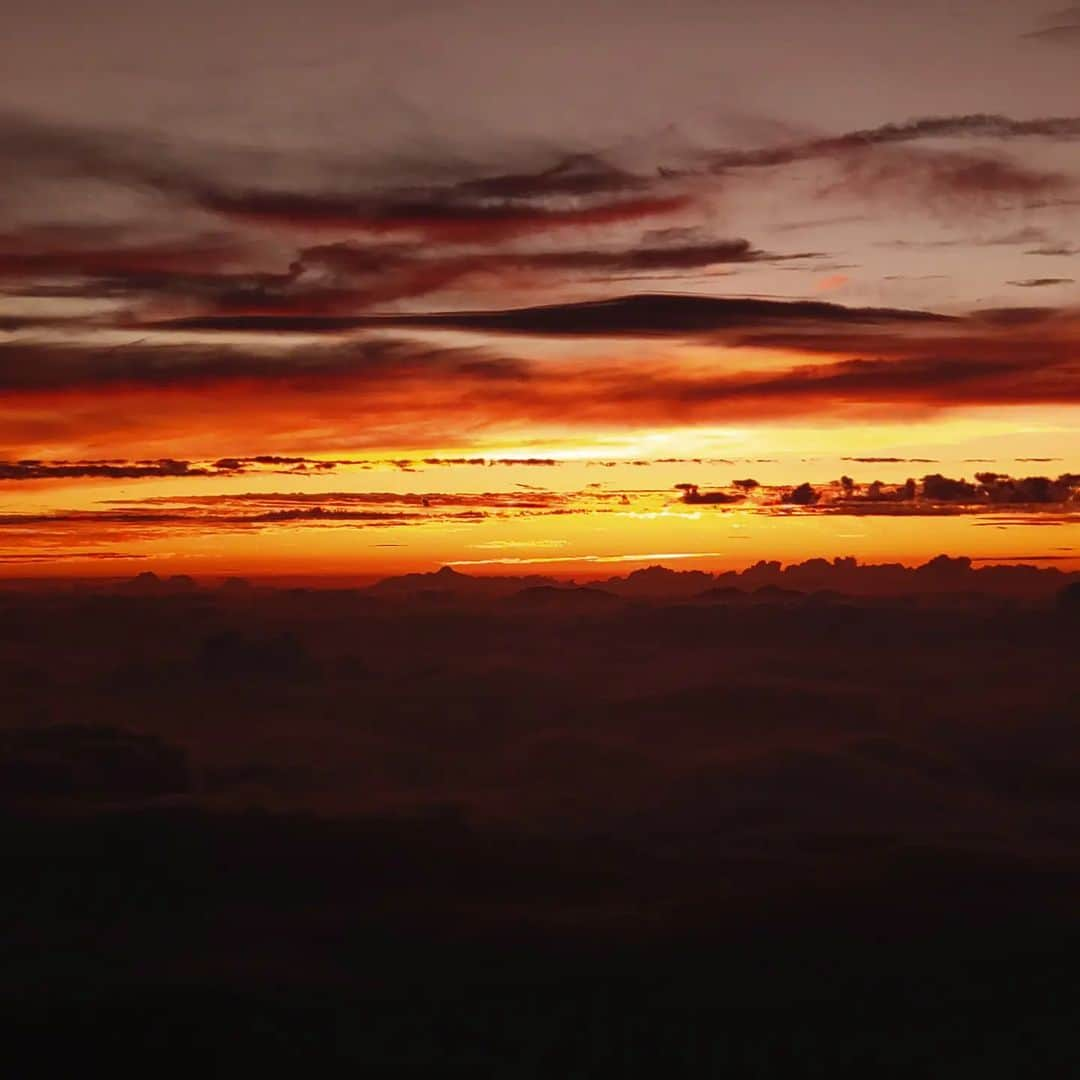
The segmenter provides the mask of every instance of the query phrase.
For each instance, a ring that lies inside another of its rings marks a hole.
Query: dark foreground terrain
[[[832,1075],[845,1066],[867,1075],[1066,1075],[1080,1063],[1080,778],[1077,588],[1063,575],[991,574],[943,563],[923,574],[859,579],[846,567],[790,580],[764,569],[756,579],[710,580],[656,572],[582,589],[536,579],[479,583],[453,574],[405,579],[364,590],[198,587],[184,580],[6,589],[0,593],[0,780],[5,886],[0,896],[3,1044],[24,1075],[102,1064],[112,1075],[181,1068],[195,1076],[380,1063],[427,1075],[594,1076],[606,1065],[658,1075]]]

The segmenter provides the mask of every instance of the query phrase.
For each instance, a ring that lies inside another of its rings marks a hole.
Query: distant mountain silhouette
[[[363,588],[347,590],[352,597],[367,596],[374,600],[407,599],[439,602],[461,600],[488,602],[517,596],[517,605],[586,604],[585,593],[593,594],[593,603],[600,604],[599,596],[644,601],[730,600],[757,595],[763,599],[795,594],[828,598],[963,593],[1047,599],[1070,585],[1080,583],[1080,572],[1025,563],[977,565],[971,558],[941,554],[914,568],[898,563],[859,563],[854,557],[816,558],[785,565],[775,560],[761,560],[740,570],[711,573],[699,570],[676,570],[656,563],[620,576],[582,581],[537,574],[511,575],[465,574],[448,565],[431,572],[417,572],[385,578]],[[186,574],[163,578],[150,571],[105,587],[109,590],[128,596],[176,596],[198,592],[198,584]],[[215,587],[223,594],[238,597],[254,592],[254,585],[241,578],[230,578]],[[1053,557],[1032,556],[1034,562]]]
[[[162,595],[170,593],[181,593],[194,591],[197,587],[196,582],[189,575],[176,575],[166,578],[162,578],[150,571],[141,573],[121,586],[121,591],[137,595]]]
[[[957,592],[985,593],[1007,596],[1050,596],[1071,582],[1080,582],[1080,573],[1025,564],[975,566],[970,558],[942,554],[915,568],[896,563],[860,564],[853,557],[816,558],[784,566],[779,561],[760,561],[744,569],[713,574],[699,570],[679,571],[655,564],[625,575],[585,583],[589,589],[615,597],[646,600],[731,599],[740,594],[753,594],[766,601],[808,593],[863,596]],[[580,594],[582,583],[536,575],[514,576],[468,575],[445,566],[433,573],[416,573],[384,579],[368,589],[374,595],[494,598],[542,589],[531,602],[570,602],[574,594]]]
[[[384,579],[367,590],[376,595],[401,595],[431,593],[485,595],[511,594],[533,586],[561,587],[565,584],[553,578],[535,575],[519,576],[474,576],[461,573],[446,565],[437,571],[428,573],[411,573]]]
[[[701,571],[676,571],[660,565],[654,565],[635,571],[625,577],[614,577],[596,584],[608,591],[624,596],[641,597],[665,597],[692,596],[711,586],[715,580],[714,575]]]

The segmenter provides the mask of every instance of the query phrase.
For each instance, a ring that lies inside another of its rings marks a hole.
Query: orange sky
[[[1071,560],[1076,552],[1080,445],[1080,180],[1074,66],[1015,4],[986,0],[961,18],[921,0],[902,15],[851,8],[840,25],[808,5],[777,0],[766,19],[688,0],[670,10],[595,0],[523,22],[502,5],[471,5],[455,17],[404,1],[357,26],[343,7],[318,1],[309,27],[269,4],[240,58],[211,27],[221,12],[171,22],[161,13],[58,23],[46,39],[35,21],[12,15],[8,107],[0,118],[6,197],[0,201],[0,575],[126,574],[130,572],[369,574],[450,564],[488,569],[510,559],[581,575],[614,558],[740,565],[759,559],[841,555],[914,561],[942,551],[982,558]],[[816,487],[812,501],[784,502],[805,482]],[[715,495],[688,505],[680,483]],[[761,484],[740,502],[736,479]],[[332,60],[348,41],[350,63]]]

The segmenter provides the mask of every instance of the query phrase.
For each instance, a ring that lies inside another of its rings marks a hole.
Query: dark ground
[[[444,577],[366,591],[191,587],[184,582],[0,592],[0,763],[6,884],[0,897],[5,1053],[28,1057],[18,1076],[103,1065],[114,1075],[175,1068],[212,1075],[347,1064],[393,1064],[425,1075],[592,1076],[605,1066],[697,1075],[832,1075],[846,1067],[871,1075],[1065,1075],[1080,1063],[1080,755],[1075,595],[1063,591],[936,589],[863,597],[766,587],[763,592],[691,589],[686,578],[610,589],[568,590],[534,582],[479,587]]]

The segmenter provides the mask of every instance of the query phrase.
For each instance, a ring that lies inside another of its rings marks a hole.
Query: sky
[[[5,5],[0,21],[6,52],[0,128],[0,576],[297,574],[372,575],[452,566],[490,573],[525,564],[582,577],[649,562],[733,568],[758,560],[846,556],[913,563],[940,553],[1080,566],[1080,111],[1076,99],[1080,8],[1004,1],[877,3],[848,0],[485,2],[222,3],[55,3]]]

